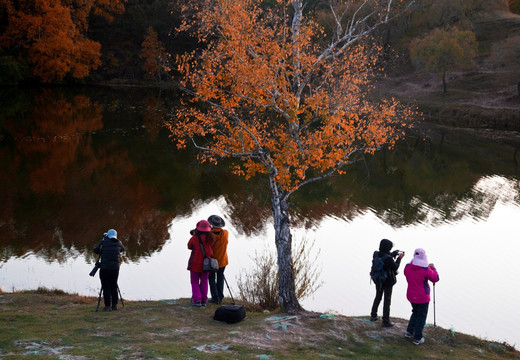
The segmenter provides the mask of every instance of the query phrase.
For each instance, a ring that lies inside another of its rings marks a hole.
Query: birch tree
[[[208,0],[189,3],[183,9],[189,16],[178,30],[194,32],[201,47],[178,58],[178,69],[182,76],[181,84],[185,94],[182,105],[177,109],[169,126],[173,139],[181,149],[189,144],[200,150],[199,160],[214,163],[226,158],[235,159],[233,171],[248,178],[260,174],[267,176],[271,196],[279,281],[279,303],[283,310],[292,313],[302,310],[295,292],[294,271],[291,255],[292,241],[289,202],[291,194],[310,183],[347,172],[349,165],[386,146],[392,147],[410,123],[414,113],[393,99],[372,102],[367,96],[371,88],[372,75],[380,69],[377,59],[378,48],[370,43],[370,34],[392,19],[397,5],[403,11],[403,2],[390,0],[330,1],[327,6],[334,24],[332,33],[327,33],[314,21],[303,0],[275,0],[268,3],[256,0]]]

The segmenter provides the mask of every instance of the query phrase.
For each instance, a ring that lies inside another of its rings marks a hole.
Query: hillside
[[[415,359],[422,358],[445,359],[520,359],[520,353],[509,345],[480,339],[438,327],[428,326],[425,330],[426,343],[416,347],[410,340],[403,337],[406,321],[395,318],[396,326],[390,329],[382,329],[380,324],[372,323],[365,317],[347,317],[338,315],[304,312],[294,316],[278,313],[257,313],[249,311],[244,321],[234,324],[227,324],[211,319],[218,305],[201,308],[190,307],[188,299],[156,301],[125,301],[117,312],[95,312],[97,299],[64,294],[58,291],[39,291],[35,292],[0,294],[0,321],[2,325],[2,335],[0,339],[0,359],[23,358],[85,360],[90,359],[269,359],[343,359],[347,358],[364,359]]]
[[[423,114],[425,120],[442,125],[512,131],[520,131],[520,118],[517,114],[520,107],[520,58],[514,58],[520,51],[510,48],[520,47],[520,16],[509,11],[506,0],[471,1],[467,0],[443,1],[420,0],[412,13],[397,20],[396,29],[390,31],[396,34],[390,45],[399,55],[399,65],[387,66],[387,74],[377,87],[378,95],[383,97],[394,96],[409,104],[416,105]],[[169,12],[170,1],[157,0],[147,5],[137,0],[129,0],[124,14],[115,20],[109,34],[104,23],[92,25],[92,37],[102,43],[104,64],[95,77],[95,81],[117,85],[138,82],[146,78],[140,65],[139,56],[141,39],[148,25],[156,29],[160,40],[168,51],[174,55],[190,49],[194,46],[187,37],[171,31],[179,21],[177,12]],[[451,27],[461,27],[472,30],[477,35],[479,56],[471,70],[450,72],[447,79],[448,92],[443,94],[439,75],[421,72],[412,66],[408,53],[409,40],[422,35],[435,27]]]
[[[411,11],[398,17],[381,30],[378,38],[398,59],[390,55],[385,60],[393,64],[386,64],[386,76],[378,85],[377,89],[382,97],[394,96],[419,108],[427,121],[464,127],[520,131],[520,121],[517,115],[520,105],[520,14],[520,0],[416,0]],[[126,0],[124,4],[124,12],[119,13],[110,21],[94,12],[89,18],[88,30],[84,35],[100,46],[99,65],[85,78],[73,78],[70,74],[56,83],[74,85],[132,85],[171,86],[176,75],[176,56],[196,47],[195,40],[185,33],[175,31],[181,22],[181,0]],[[449,29],[456,28],[473,31],[478,39],[479,56],[470,70],[449,72],[447,80],[448,92],[444,95],[441,90],[441,81],[438,74],[424,73],[413,67],[409,55],[410,41],[423,36],[435,28]],[[22,52],[19,41],[0,49],[0,84],[40,84],[37,76],[30,75],[27,50]],[[143,69],[143,41],[151,28],[156,33],[157,41],[171,57],[167,67],[153,75]],[[309,10],[326,29],[327,23],[320,0],[309,0]],[[6,7],[0,5],[0,17],[5,21],[0,26],[1,36],[8,28]],[[60,62],[43,61],[42,64],[52,64]],[[49,71],[39,71],[45,75]]]
[[[439,74],[423,73],[415,70],[408,61],[392,71],[389,75],[380,82],[380,90],[381,94],[394,96],[407,103],[415,105],[423,112],[425,120],[446,125],[474,128],[490,128],[499,130],[520,131],[520,59],[513,63],[502,64],[496,58],[505,53],[513,40],[520,39],[520,16],[500,9],[496,9],[480,14],[473,24],[473,30],[476,34],[479,48],[479,56],[471,70],[450,72],[447,78],[448,90],[446,94],[442,93],[441,79]]]

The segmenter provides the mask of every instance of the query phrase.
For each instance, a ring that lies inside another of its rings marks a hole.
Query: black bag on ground
[[[223,321],[227,323],[234,323],[239,322],[245,318],[246,314],[245,307],[242,305],[224,305],[217,308],[214,315],[214,319],[219,321]]]

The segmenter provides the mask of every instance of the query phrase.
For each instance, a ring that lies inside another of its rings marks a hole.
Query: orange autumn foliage
[[[333,34],[327,34],[304,10],[304,0],[272,0],[270,6],[261,0],[196,0],[185,4],[183,9],[188,15],[178,30],[188,30],[197,35],[201,48],[178,58],[183,90],[187,95],[169,125],[172,137],[182,149],[189,141],[201,151],[200,159],[215,163],[224,158],[236,158],[235,172],[248,178],[259,173],[267,174],[270,186],[278,270],[278,292],[281,309],[291,314],[302,310],[295,291],[295,277],[291,248],[292,241],[288,197],[305,184],[345,172],[348,165],[385,146],[393,146],[396,140],[404,134],[404,129],[413,115],[411,111],[394,100],[369,101],[372,77],[378,69],[377,53],[366,36],[392,18],[394,0],[331,0],[329,4],[335,23]]]
[[[86,38],[85,34],[88,28],[88,16],[92,13],[98,13],[104,15],[110,19],[111,14],[121,12],[123,0],[114,1],[104,0],[91,1],[81,0],[70,2],[58,0],[24,0],[18,1],[6,0],[6,8],[8,23],[4,33],[0,37],[0,45],[8,49],[22,48],[26,53],[21,54],[31,66],[32,74],[45,82],[61,81],[67,74],[71,74],[74,78],[83,78],[89,75],[90,71],[97,68],[100,64],[101,48],[100,44]]]
[[[119,15],[123,13],[125,9],[124,4],[127,0],[72,0],[71,5],[71,9],[76,24],[82,33],[85,33],[88,29],[88,23],[89,17],[93,14],[105,18],[107,21],[112,22],[115,15]]]
[[[142,43],[141,44],[142,49],[141,51],[140,58],[144,60],[143,68],[149,76],[160,81],[162,80],[162,74],[167,74],[170,69],[169,64],[169,55],[166,51],[163,45],[159,40],[157,34],[152,27],[149,27]]]
[[[181,30],[191,28],[205,46],[200,50],[179,57],[179,71],[183,76],[182,85],[189,96],[178,110],[169,127],[172,135],[179,147],[185,147],[187,137],[202,151],[201,160],[215,163],[224,158],[237,158],[235,172],[248,178],[258,173],[266,173],[280,190],[289,194],[309,182],[345,172],[346,166],[361,159],[363,154],[371,154],[384,146],[393,146],[413,117],[413,112],[394,100],[370,101],[367,96],[370,91],[372,77],[378,69],[377,50],[360,41],[334,45],[334,39],[328,39],[321,28],[301,11],[291,11],[283,1],[278,0],[273,7],[266,9],[257,0],[217,0],[191,9],[196,21],[182,23]]]

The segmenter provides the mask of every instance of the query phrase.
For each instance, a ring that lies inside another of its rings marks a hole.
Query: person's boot
[[[105,306],[103,309],[104,312],[110,312],[112,310],[110,306]]]
[[[113,304],[111,309],[114,311],[118,310],[117,305],[118,304]]]
[[[389,327],[393,327],[394,325],[394,323],[393,323],[388,320],[384,320],[382,323],[382,327],[389,328]]]

